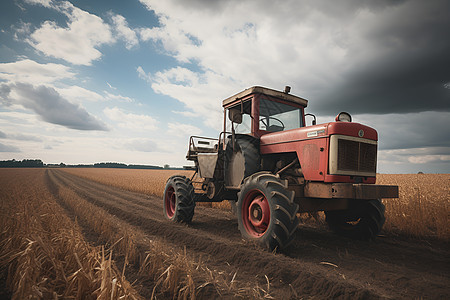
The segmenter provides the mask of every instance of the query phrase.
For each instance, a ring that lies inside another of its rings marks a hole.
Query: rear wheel
[[[164,203],[163,208],[165,217],[171,221],[180,222],[191,222],[192,218],[193,218],[195,205],[194,198],[194,189],[192,183],[189,179],[184,176],[176,175],[171,177],[167,181],[163,197]]]
[[[384,211],[385,213],[385,207],[380,200],[371,200],[359,202],[351,207],[350,209],[325,212],[327,222],[331,230],[340,235],[354,239],[365,240],[370,240],[375,238],[380,232],[384,224],[385,220]]]
[[[287,186],[280,180],[279,176],[274,175],[269,172],[260,172],[250,176],[245,179],[240,192],[238,194],[237,213],[239,230],[244,238],[255,242],[271,250],[285,248],[291,241],[299,222],[297,215],[298,205],[293,202],[294,193],[287,190]]]

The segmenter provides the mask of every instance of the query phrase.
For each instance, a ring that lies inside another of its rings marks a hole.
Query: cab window
[[[298,107],[285,104],[269,100],[265,98],[260,98],[260,118],[259,126],[260,130],[270,131],[272,132],[288,130],[303,127],[302,109]]]

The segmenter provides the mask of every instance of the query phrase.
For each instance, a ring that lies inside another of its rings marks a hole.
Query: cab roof
[[[302,98],[291,94],[259,86],[255,86],[248,88],[243,91],[236,94],[223,100],[223,107],[225,107],[237,100],[239,100],[252,94],[262,94],[270,96],[290,102],[301,105],[305,107],[307,106],[308,100]]]

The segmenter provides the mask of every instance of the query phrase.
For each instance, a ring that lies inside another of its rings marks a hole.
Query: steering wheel
[[[280,128],[282,129],[276,131],[283,131],[285,128],[285,126],[283,122],[279,119],[274,117],[268,116],[261,119],[260,118],[260,122],[264,124],[266,128],[266,130],[270,131],[272,130],[268,130],[271,126],[275,126]],[[270,126],[266,123],[266,119],[271,119],[276,121],[280,123],[281,126],[272,125]]]

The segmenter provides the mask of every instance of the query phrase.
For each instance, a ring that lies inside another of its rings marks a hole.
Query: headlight
[[[342,112],[338,114],[335,119],[336,122],[352,122],[352,119],[350,114],[346,112]]]

